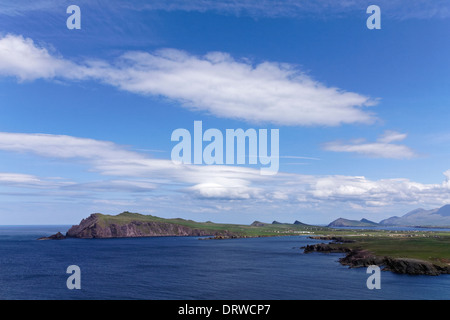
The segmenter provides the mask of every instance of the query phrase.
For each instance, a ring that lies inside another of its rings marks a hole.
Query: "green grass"
[[[177,218],[172,219],[168,219],[157,217],[150,215],[144,215],[136,213],[125,212],[115,216],[101,214],[97,214],[99,226],[105,227],[110,224],[123,225],[133,221],[171,223],[181,225],[195,229],[229,232],[241,236],[264,236],[287,235],[294,235],[305,234],[325,231],[329,228],[305,225],[283,224],[267,224],[264,226],[257,226],[234,224],[224,224],[209,222],[199,222]]]

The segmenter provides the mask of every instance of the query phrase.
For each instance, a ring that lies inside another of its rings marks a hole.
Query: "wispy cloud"
[[[120,161],[132,158],[136,160],[146,158],[136,153],[125,149],[125,148],[111,142],[98,140],[61,135],[41,134],[12,133],[0,132],[0,150],[19,152],[23,153],[27,152],[31,152],[40,156],[56,158],[93,159],[113,159]]]
[[[280,156],[280,158],[291,159],[295,159],[312,160],[320,160],[322,159],[312,157],[300,156],[292,156],[286,155],[284,156]]]
[[[57,188],[65,186],[70,184],[71,182],[66,181],[56,178],[42,178],[37,176],[26,174],[16,173],[0,172],[0,185],[3,186],[23,188],[41,189],[50,188]]]
[[[39,11],[49,11],[55,9],[55,2],[51,0],[21,1],[7,0],[3,0],[0,9],[0,14],[10,16],[19,16],[23,15],[27,13]]]
[[[407,134],[400,133],[393,131],[387,131],[375,142],[367,142],[362,139],[357,140],[347,143],[339,141],[328,142],[323,145],[323,148],[328,151],[358,153],[369,157],[380,158],[403,159],[408,159],[416,157],[417,155],[412,149],[404,145],[392,143],[394,142],[403,141],[407,136]]]
[[[201,56],[196,56],[174,49],[165,49],[153,53],[141,52],[126,52],[112,64],[103,60],[89,60],[79,64],[52,54],[44,48],[37,46],[32,40],[20,36],[8,35],[0,39],[0,75],[17,77],[21,81],[40,79],[63,79],[73,81],[92,79],[137,94],[157,97],[162,96],[177,101],[183,107],[208,113],[218,117],[238,119],[250,122],[259,122],[286,125],[313,126],[317,125],[334,126],[351,123],[372,123],[375,119],[372,113],[363,108],[375,105],[376,101],[366,96],[332,87],[328,87],[306,75],[294,65],[272,62],[263,62],[255,65],[245,60],[236,60],[226,53],[214,52]]]
[[[231,14],[238,16],[267,17],[277,18],[278,17],[322,17],[345,16],[352,14],[364,14],[368,6],[374,4],[371,0],[348,0],[344,1],[326,0],[308,0],[304,1],[292,0],[279,1],[275,0],[257,1],[259,0],[244,0],[240,1],[228,0],[195,0],[191,1],[177,0],[157,0],[150,3],[143,1],[139,1],[133,4],[135,9],[160,10],[173,11],[175,10],[205,12],[210,11],[218,13]],[[433,18],[431,17],[446,18],[450,16],[450,6],[447,0],[428,1],[426,0],[412,0],[407,2],[400,0],[379,0],[375,3],[382,8],[384,14],[389,17],[399,19]]]
[[[311,17],[322,17],[345,16],[351,14],[364,14],[367,7],[374,3],[369,0],[347,0],[343,1],[327,0],[286,0],[282,1],[272,0],[261,1],[257,0],[193,0],[189,1],[181,0],[136,0],[132,1],[124,0],[101,0],[93,2],[89,0],[78,0],[77,4],[84,7],[90,7],[95,6],[100,10],[120,12],[126,10],[152,10],[198,12],[211,12],[227,15],[276,18],[281,17],[299,18],[307,16]],[[376,4],[382,8],[384,14],[389,17],[399,19],[448,18],[450,14],[450,5],[447,0],[413,0],[406,2],[402,0],[377,0]],[[67,6],[73,3],[69,1],[59,1],[57,6],[53,0],[25,0],[21,1],[9,0],[4,0],[0,9],[0,14],[15,16],[38,11],[55,11],[63,5]]]
[[[91,192],[114,192],[129,193],[150,192],[157,188],[156,184],[150,181],[144,180],[106,180],[102,181],[95,181],[84,183],[75,183],[65,186],[64,189],[69,190],[79,190],[84,191],[88,190]]]
[[[127,192],[150,191],[158,187],[168,186],[203,197],[214,198],[250,198],[257,194],[258,188],[251,184],[265,179],[257,169],[227,166],[186,166],[174,164],[171,160],[151,158],[147,155],[129,150],[112,142],[58,135],[11,133],[0,133],[0,150],[13,152],[28,153],[50,158],[66,159],[70,161],[77,161],[88,164],[90,169],[106,176],[121,177],[126,177],[126,180],[97,181],[77,184],[73,183],[65,187],[68,190],[118,191]],[[8,177],[8,183],[19,182],[19,178],[31,180],[33,177],[12,175]]]

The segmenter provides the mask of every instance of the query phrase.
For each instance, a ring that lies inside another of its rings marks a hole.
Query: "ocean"
[[[68,239],[57,241],[37,241],[38,237],[51,235],[59,231],[65,233],[69,226],[0,226],[0,299],[44,299],[55,300],[78,299],[111,300],[116,299],[175,300],[291,300],[321,299],[345,300],[358,299],[450,299],[450,275],[430,276],[399,275],[388,272],[381,272],[381,289],[368,290],[366,283],[369,276],[364,268],[353,269],[340,265],[338,260],[343,254],[323,254],[319,253],[303,254],[302,246],[319,242],[304,236],[283,236],[277,237],[217,240],[201,240],[197,237],[162,237],[111,239]],[[80,267],[80,289],[68,290],[66,282],[71,275],[65,272],[70,264]]]

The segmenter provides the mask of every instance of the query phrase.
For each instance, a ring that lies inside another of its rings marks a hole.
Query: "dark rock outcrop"
[[[309,238],[313,239],[324,240],[329,240],[334,242],[332,243],[353,243],[356,241],[348,239],[341,238],[343,237],[329,236],[310,236]]]
[[[304,253],[318,252],[327,253],[346,253],[351,251],[350,249],[343,247],[338,247],[323,243],[318,243],[320,244],[308,245],[302,248],[304,249]]]
[[[382,264],[385,265],[385,270],[388,270],[397,273],[415,275],[429,275],[450,274],[450,266],[444,267],[437,265],[424,261],[414,259],[398,258],[394,259],[386,257],[383,260]]]
[[[419,275],[431,275],[435,276],[441,274],[450,274],[450,267],[443,267],[429,262],[416,259],[383,257],[378,257],[367,251],[361,250],[352,250],[346,257],[339,259],[340,263],[344,265],[347,265],[353,268],[362,267],[367,267],[371,265],[377,265],[383,268],[384,271],[389,271],[400,274]]]
[[[256,236],[248,235],[225,235],[219,234],[221,235],[211,236],[213,237],[200,238],[200,240],[218,240],[235,239],[252,238],[271,237],[268,235],[254,235]]]
[[[42,237],[37,240],[61,240],[67,238],[60,232],[59,232],[55,234],[47,237]]]

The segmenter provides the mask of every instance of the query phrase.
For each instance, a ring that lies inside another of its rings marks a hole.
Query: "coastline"
[[[340,264],[353,268],[367,267],[371,265],[377,265],[384,271],[390,271],[399,274],[436,276],[442,274],[450,274],[450,265],[444,266],[420,259],[406,258],[402,258],[376,255],[371,251],[358,246],[356,248],[347,244],[355,244],[356,241],[334,236],[315,236],[310,239],[330,240],[330,243],[319,243],[303,247],[305,255],[312,252],[327,253],[341,253],[346,255],[338,260]]]
[[[303,247],[305,253],[315,252],[330,253],[344,253],[344,257],[339,259],[340,263],[351,268],[366,267],[372,265],[380,266],[383,270],[401,274],[420,275],[429,275],[450,274],[450,232],[422,231],[374,230],[343,229],[313,226],[300,223],[289,224],[277,223],[268,224],[256,221],[250,225],[221,224],[180,219],[168,219],[128,212],[114,216],[95,213],[84,219],[77,225],[72,226],[65,235],[58,233],[50,236],[38,238],[41,240],[62,240],[66,238],[98,239],[178,236],[196,236],[203,240],[216,240],[301,235],[318,240],[325,240],[329,242],[309,245]]]

